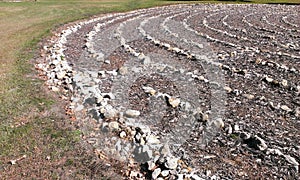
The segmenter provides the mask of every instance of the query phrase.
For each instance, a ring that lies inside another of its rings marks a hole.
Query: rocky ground
[[[113,179],[258,179],[299,179],[300,146],[299,142],[300,132],[300,86],[299,81],[300,61],[300,23],[298,19],[300,10],[299,6],[267,5],[207,5],[180,5],[140,10],[126,13],[110,14],[68,26],[54,37],[43,47],[42,56],[46,58],[36,66],[47,79],[47,85],[54,91],[59,91],[64,99],[70,103],[66,111],[83,132],[83,140],[93,147],[96,156],[106,162],[108,167],[112,165],[111,159],[124,164],[124,169],[114,174]]]

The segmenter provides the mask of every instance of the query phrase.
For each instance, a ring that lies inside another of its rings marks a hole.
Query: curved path
[[[180,5],[146,9],[123,13],[111,14],[69,26],[48,46],[43,47],[48,54],[44,62],[36,65],[38,69],[42,70],[47,78],[47,83],[52,90],[62,92],[62,96],[71,102],[67,112],[74,116],[88,143],[95,148],[96,154],[101,158],[105,157],[128,163],[129,167],[120,176],[132,179],[147,179],[151,178],[180,179],[188,178],[195,179],[235,179],[246,178],[295,179],[299,178],[300,147],[299,141],[300,137],[300,51],[299,6],[243,5]]]

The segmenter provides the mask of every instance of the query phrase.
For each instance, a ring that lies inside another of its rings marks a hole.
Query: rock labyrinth
[[[113,158],[128,163],[132,168],[120,176],[135,179],[141,178],[164,179],[217,179],[256,178],[260,177],[294,179],[299,178],[300,146],[299,142],[300,86],[299,82],[300,34],[298,17],[300,10],[299,6],[244,5],[180,5],[138,10],[126,13],[111,14],[69,26],[56,36],[43,51],[44,61],[36,65],[48,79],[47,83],[52,90],[62,92],[62,96],[71,102],[67,112],[74,116],[84,134],[84,139],[93,146],[99,157]],[[141,172],[132,165],[137,162],[144,168]]]

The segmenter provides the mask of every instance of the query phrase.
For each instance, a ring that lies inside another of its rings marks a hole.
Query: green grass
[[[51,35],[52,30],[66,23],[90,17],[90,16],[103,13],[127,11],[139,8],[144,8],[161,5],[179,3],[180,1],[137,0],[91,0],[87,1],[81,0],[39,0],[36,2],[29,0],[17,3],[7,2],[0,0],[0,40],[1,44],[0,49],[0,173],[2,170],[1,166],[6,166],[10,159],[18,158],[24,154],[28,156],[26,163],[37,163],[44,160],[44,155],[50,155],[54,162],[59,161],[68,151],[72,151],[75,145],[79,142],[81,132],[70,128],[61,127],[64,121],[68,122],[68,119],[63,119],[53,108],[57,106],[57,103],[52,95],[47,93],[43,89],[43,82],[36,77],[31,59],[38,54],[39,43],[42,39]],[[299,0],[251,0],[251,2],[258,3],[299,3]],[[67,159],[65,166],[74,165],[74,157]],[[6,177],[14,173],[13,169],[9,169]],[[43,167],[38,167],[40,171],[37,172],[32,170],[32,173],[42,173]],[[238,1],[220,1],[228,3],[235,3]],[[206,2],[212,2],[216,3],[217,1],[211,0]],[[20,167],[15,168],[21,168],[20,171],[26,171]],[[53,178],[58,175],[52,174]],[[182,2],[187,3],[187,1],[181,1]]]

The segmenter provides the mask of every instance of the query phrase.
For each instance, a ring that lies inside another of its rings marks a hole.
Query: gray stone
[[[105,106],[104,111],[104,117],[109,118],[114,118],[118,116],[118,111],[112,107],[112,106],[108,104],[108,105]]]
[[[143,63],[144,65],[148,65],[152,62],[151,61],[150,57],[146,56],[143,58]]]

